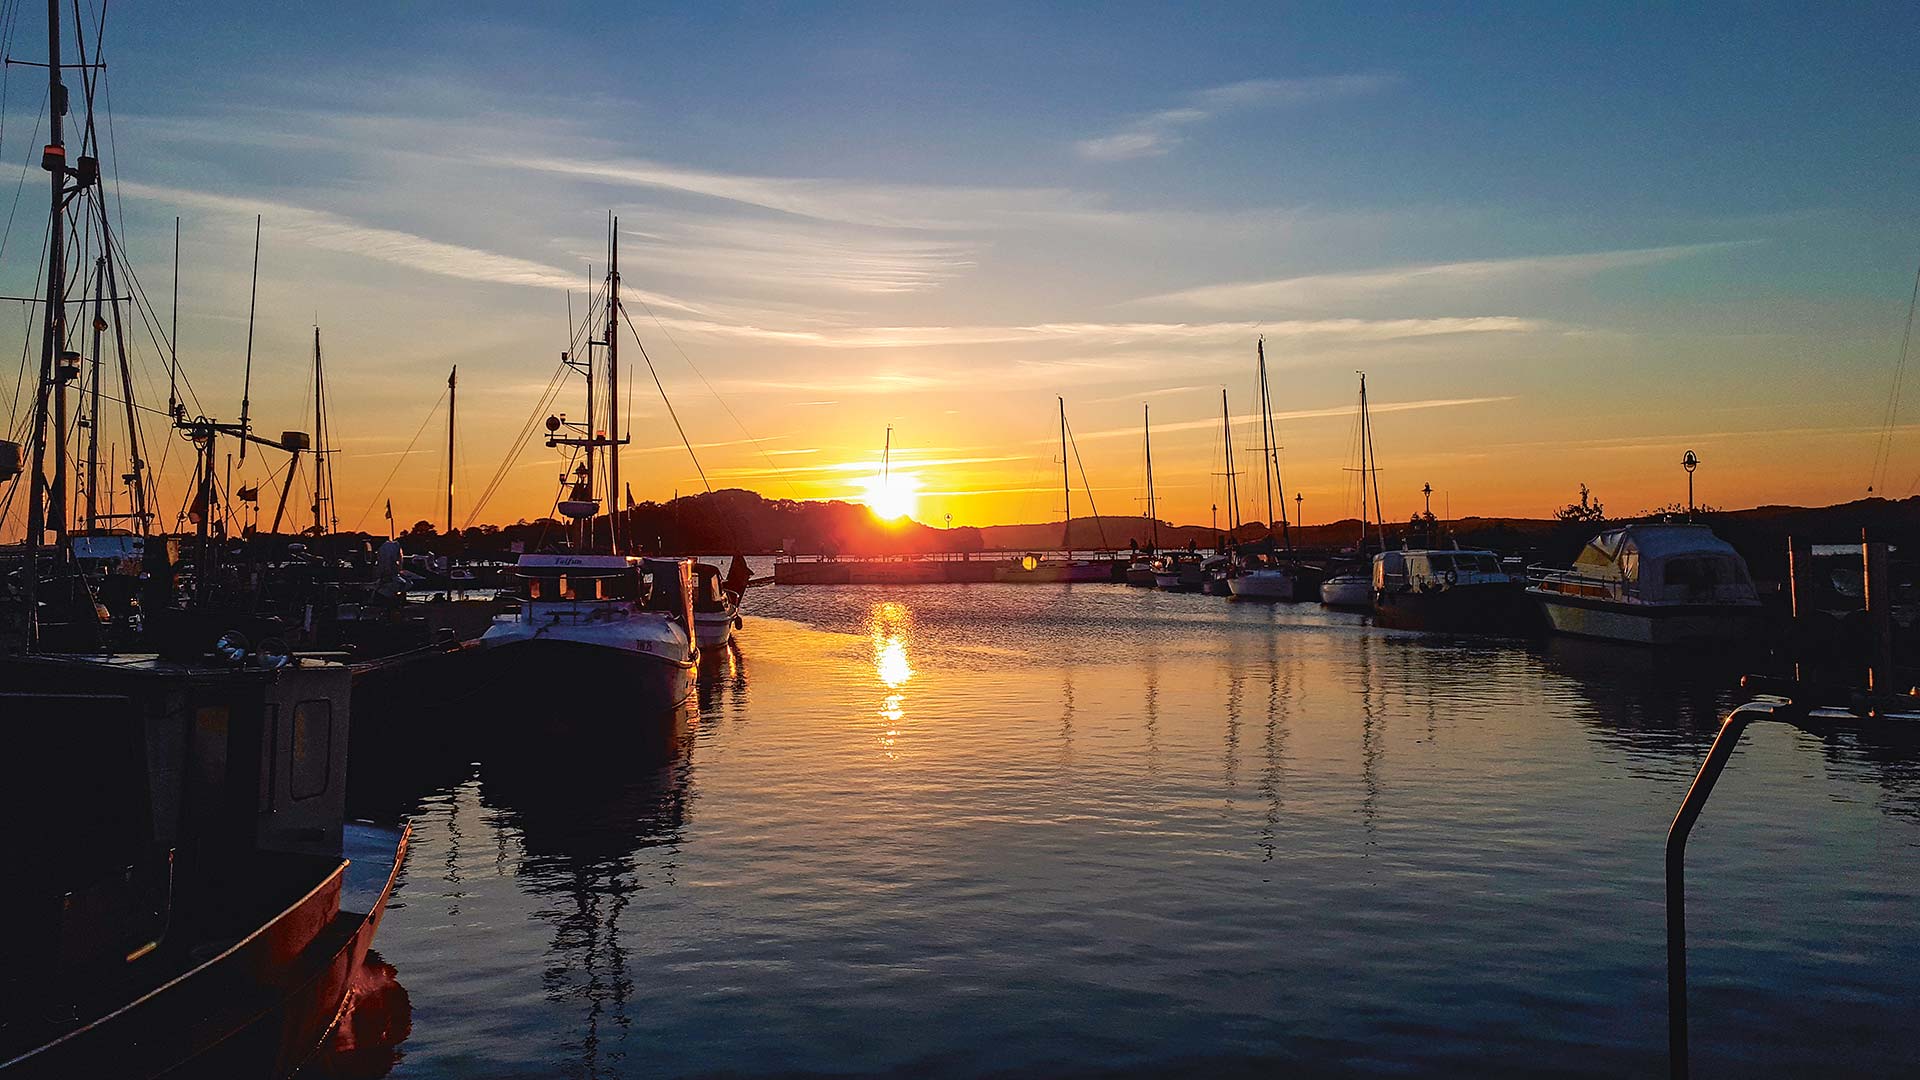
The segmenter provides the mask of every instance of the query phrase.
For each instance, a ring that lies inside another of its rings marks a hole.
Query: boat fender
[[[735,615],[732,620],[733,625],[736,630],[743,626],[743,621],[741,617],[737,615]]]

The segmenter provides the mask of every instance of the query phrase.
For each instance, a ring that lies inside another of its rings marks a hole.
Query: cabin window
[[[1710,593],[1719,586],[1737,583],[1737,577],[1729,561],[1716,557],[1694,557],[1668,560],[1665,569],[1666,584],[1671,588],[1683,588],[1693,592]]]
[[[332,722],[331,701],[324,699],[301,701],[294,707],[289,774],[289,794],[296,800],[319,796],[327,791],[330,779]]]

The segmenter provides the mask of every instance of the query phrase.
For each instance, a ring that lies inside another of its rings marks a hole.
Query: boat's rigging
[[[384,480],[361,516],[355,523],[355,532],[360,531],[365,519],[380,502],[381,497],[401,467],[412,453],[416,445],[428,426],[439,413],[441,404],[446,400],[447,395],[444,391],[436,401]]]
[[[1100,550],[1105,551],[1111,549],[1104,532],[1104,524],[1098,511],[1084,465],[1084,460],[1077,448],[1077,441],[1073,438],[1070,426],[1065,419],[1064,404],[1062,399],[1062,417],[1063,433],[1081,474],[1084,488],[1087,495],[1089,507],[1096,524],[1096,531],[1100,538]],[[1071,551],[1070,543],[1067,550]]]
[[[680,421],[670,399],[666,394],[656,369],[629,316],[623,310],[621,314],[625,320],[667,410],[698,472],[704,488],[710,493],[712,488]]]
[[[1890,464],[1893,438],[1903,389],[1904,375],[1908,360],[1916,309],[1920,304],[1920,269],[1916,269],[1914,285],[1912,290],[1892,386],[1889,391],[1881,432],[1869,476],[1868,493],[1886,495],[1885,487]],[[1914,486],[1920,486],[1920,476],[1916,476],[1914,484],[1910,485],[1909,494]]]

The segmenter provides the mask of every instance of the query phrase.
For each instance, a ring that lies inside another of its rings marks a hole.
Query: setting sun
[[[878,518],[889,521],[911,516],[917,509],[920,482],[917,477],[895,473],[888,476],[875,475],[864,482],[865,490],[863,501]]]

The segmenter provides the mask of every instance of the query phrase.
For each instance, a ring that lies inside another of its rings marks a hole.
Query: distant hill
[[[644,549],[683,552],[769,554],[781,552],[846,556],[949,552],[1060,550],[1066,530],[1063,522],[941,529],[910,521],[880,522],[861,504],[833,501],[771,500],[746,490],[727,489],[658,503],[645,502],[620,512],[623,533]],[[1782,574],[1788,536],[1802,543],[1857,543],[1863,531],[1920,553],[1920,496],[1899,500],[1872,498],[1826,507],[1765,506],[1733,511],[1708,510],[1695,516],[1741,550],[1760,577]],[[1604,522],[1469,517],[1436,523],[1441,542],[1520,553],[1545,562],[1566,563]],[[535,550],[566,541],[571,526],[543,518],[502,527],[482,526],[465,530],[456,538],[441,537],[427,521],[407,533],[408,549],[481,553]],[[1071,548],[1125,550],[1134,541],[1145,547],[1154,543],[1155,524],[1141,516],[1072,519]],[[1294,546],[1328,553],[1357,544],[1361,523],[1347,519],[1292,530]],[[1160,548],[1214,547],[1221,535],[1210,527],[1162,522],[1156,528]],[[1396,547],[1409,535],[1409,522],[1387,525],[1387,545]],[[1266,536],[1266,526],[1247,523],[1234,534],[1243,542]]]

